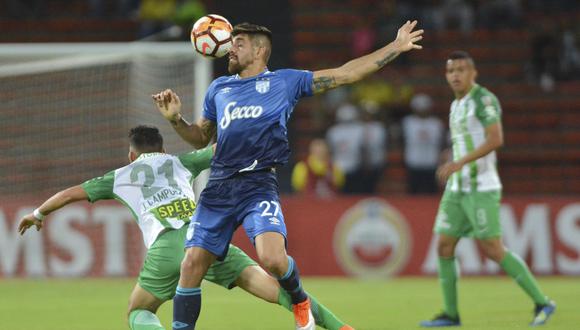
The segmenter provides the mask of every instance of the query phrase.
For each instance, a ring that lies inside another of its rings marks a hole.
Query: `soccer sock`
[[[318,302],[316,298],[309,294],[308,295],[311,301],[311,310],[316,323],[316,325],[328,330],[338,330],[346,324],[339,319],[326,307]],[[278,298],[278,303],[282,306],[292,312],[292,306],[291,299],[289,295],[284,289],[280,288]]]
[[[302,287],[297,266],[295,264],[294,260],[288,255],[288,269],[285,275],[278,279],[279,285],[290,295],[292,304],[297,304],[303,302],[308,298]]]
[[[549,303],[548,299],[541,291],[534,277],[524,261],[518,256],[507,250],[504,257],[501,261],[500,265],[504,271],[518,283],[518,284],[533,300],[537,304],[544,305]]]
[[[130,312],[129,317],[129,325],[131,330],[165,330],[165,328],[161,325],[160,321],[157,316],[153,313],[147,310],[141,310],[137,309]]]
[[[173,330],[191,330],[195,329],[195,325],[201,309],[201,288],[184,288],[177,286],[176,294],[173,299],[174,306],[173,307],[173,321],[172,326]]]
[[[439,280],[443,295],[444,305],[444,310],[447,315],[454,318],[458,318],[457,293],[457,278],[458,278],[455,260],[455,257],[447,258],[439,257],[438,262],[439,269],[438,274]]]

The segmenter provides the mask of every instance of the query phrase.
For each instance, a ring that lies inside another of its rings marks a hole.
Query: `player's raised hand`
[[[170,121],[179,119],[180,115],[181,107],[181,103],[179,98],[177,94],[171,90],[168,89],[164,91],[153,95],[151,95],[158,109],[165,118]]]
[[[412,21],[407,21],[404,25],[399,28],[395,42],[399,45],[400,51],[405,52],[414,49],[422,49],[422,46],[417,44],[418,41],[422,40],[424,31],[422,29],[414,31],[413,30],[417,24],[416,20]]]
[[[32,213],[25,215],[21,220],[18,229],[18,230],[21,236],[22,235],[31,227],[36,225],[36,230],[39,231],[42,227],[42,221],[38,220],[33,214],[34,213]]]

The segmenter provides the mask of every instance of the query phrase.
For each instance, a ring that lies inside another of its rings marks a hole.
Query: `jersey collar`
[[[481,87],[476,83],[475,82],[472,88],[466,95],[467,96],[471,96]]]
[[[458,101],[456,102],[461,103],[473,96],[473,95],[477,89],[479,89],[480,86],[476,83],[474,83],[474,84],[468,93],[464,95],[461,99],[457,99],[454,101]]]
[[[152,152],[150,153],[143,153],[135,160],[139,160],[147,158],[156,156],[165,155],[165,153],[157,152]]]
[[[246,78],[241,78],[237,73],[234,77],[234,79],[237,80],[252,79],[258,77],[262,75],[270,74],[271,73],[267,67],[262,71],[262,72],[255,76],[250,77]]]

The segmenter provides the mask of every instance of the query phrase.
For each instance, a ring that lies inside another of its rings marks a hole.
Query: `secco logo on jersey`
[[[378,277],[382,278],[395,275],[403,269],[410,257],[411,238],[406,221],[397,210],[382,200],[378,199],[364,199],[345,212],[336,226],[334,234],[334,249],[338,263],[347,274],[362,277]]]
[[[233,120],[242,119],[258,118],[262,113],[264,109],[260,106],[256,106],[252,105],[239,107],[234,107],[238,102],[230,102],[225,106],[223,117],[220,122],[221,129],[226,129],[230,124]]]

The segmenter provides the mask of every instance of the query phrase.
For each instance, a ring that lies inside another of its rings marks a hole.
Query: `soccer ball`
[[[196,52],[205,57],[212,58],[222,57],[228,53],[232,45],[231,33],[233,29],[232,26],[227,19],[219,15],[209,14],[197,20],[194,25],[191,32],[191,42]]]

